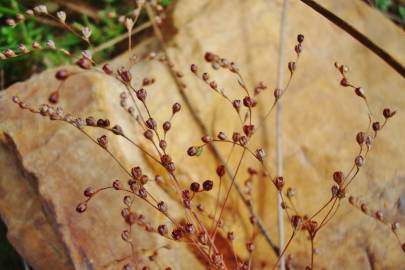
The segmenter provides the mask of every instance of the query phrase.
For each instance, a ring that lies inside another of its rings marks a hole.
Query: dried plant
[[[84,72],[93,71],[112,77],[122,84],[126,90],[119,95],[120,105],[143,131],[143,136],[152,148],[146,148],[137,142],[120,126],[107,119],[97,119],[92,116],[81,117],[66,113],[58,105],[59,89],[48,98],[50,103],[35,108],[14,95],[13,100],[19,107],[32,113],[71,125],[106,152],[122,169],[130,179],[113,179],[110,185],[97,188],[85,187],[84,198],[75,209],[80,214],[91,208],[91,202],[102,192],[109,191],[120,192],[124,205],[120,214],[127,227],[120,236],[130,247],[134,256],[123,266],[122,270],[139,269],[149,269],[135,254],[135,244],[131,236],[134,230],[140,229],[165,238],[168,243],[177,242],[188,244],[199,253],[209,269],[252,269],[260,266],[253,264],[256,237],[261,233],[281,259],[298,234],[307,234],[311,247],[311,253],[306,269],[315,269],[314,256],[317,236],[335,216],[343,200],[347,198],[350,204],[389,228],[397,238],[401,248],[405,251],[405,245],[398,236],[399,225],[397,221],[386,220],[380,210],[372,209],[368,204],[348,195],[351,185],[365,164],[374,142],[396,111],[386,108],[382,110],[383,122],[378,121],[371,111],[365,90],[348,79],[348,68],[344,65],[334,63],[341,77],[340,86],[352,89],[354,94],[364,102],[368,112],[368,121],[366,130],[359,129],[355,139],[360,151],[353,159],[351,169],[346,172],[337,170],[331,174],[331,185],[330,198],[313,213],[301,212],[297,210],[296,188],[287,185],[289,180],[273,173],[265,159],[266,154],[263,148],[252,148],[250,141],[263,126],[256,122],[258,96],[269,87],[262,82],[249,89],[236,63],[211,52],[205,53],[204,58],[214,71],[222,69],[234,75],[239,87],[233,95],[238,95],[240,99],[232,99],[227,91],[223,89],[213,75],[194,64],[190,66],[191,75],[226,101],[239,120],[239,128],[231,132],[221,131],[217,134],[201,133],[201,143],[183,150],[193,159],[204,154],[204,149],[210,148],[221,161],[210,179],[195,181],[188,185],[178,179],[175,161],[168,149],[167,133],[176,131],[177,127],[173,122],[177,114],[182,113],[181,103],[167,104],[171,111],[166,119],[155,119],[148,100],[148,86],[155,83],[154,78],[143,78],[140,86],[135,84],[129,67],[141,61],[158,61],[168,67],[188,108],[193,114],[193,109],[183,91],[186,87],[182,73],[176,69],[165,50],[162,34],[159,29],[165,18],[164,9],[155,1],[138,1],[134,18],[126,18],[123,23],[130,34],[141,11],[145,7],[153,24],[156,35],[161,42],[162,50],[140,58],[131,57],[130,66],[114,69],[107,63],[99,67],[92,58],[91,53],[86,50],[75,62]],[[260,176],[272,182],[282,200],[282,207],[292,230],[285,247],[278,247],[272,241],[254,209],[255,205],[252,195],[252,184]],[[109,141],[118,136],[123,138],[165,170],[165,175],[147,175],[141,167],[136,165],[128,170],[110,149]],[[248,208],[253,234],[247,239],[238,239],[230,226],[224,218],[224,212],[229,200],[230,193],[233,188],[237,189],[240,198]],[[284,89],[274,89],[274,100],[262,117],[265,121],[273,111],[277,103],[287,92],[297,70],[300,56],[303,51],[304,35],[299,34],[294,48],[295,60],[288,63],[289,77]],[[41,5],[27,11],[28,16],[45,16],[58,22],[91,46],[91,31],[86,27],[79,33],[69,26],[65,12],[60,11],[55,15],[48,13],[46,6]],[[175,194],[181,210],[173,209],[164,201],[152,194],[149,187],[155,184]],[[159,224],[151,224],[147,213],[140,213],[134,206],[135,200],[141,200],[164,217],[166,221]],[[236,183],[248,155],[257,161],[257,167],[247,167],[249,176],[242,188]],[[31,49],[21,46],[18,53],[9,49],[0,55],[3,60],[45,48],[34,42]],[[243,257],[235,251],[233,241],[244,241],[249,257]],[[60,68],[54,76],[62,83],[76,74]],[[232,146],[231,153],[224,159],[214,145],[227,144]],[[242,149],[233,171],[229,163],[236,148]],[[153,250],[153,255],[149,256],[150,261],[158,260],[159,249],[164,248],[171,249],[171,244]],[[90,136],[89,129],[100,129],[104,134],[97,138]],[[214,209],[206,209],[204,202],[213,198]],[[54,50],[61,50],[50,40],[45,47]],[[8,20],[10,27],[22,20],[17,18]],[[268,265],[272,270],[278,267],[279,259]],[[218,245],[218,237],[222,237],[227,245]],[[287,258],[286,268],[291,264],[291,258]],[[201,129],[206,130],[204,123],[199,122]],[[128,47],[131,50],[131,39],[129,34]],[[231,179],[229,183],[223,180],[227,177]],[[232,253],[231,259],[224,256]],[[172,269],[169,265],[164,269]]]

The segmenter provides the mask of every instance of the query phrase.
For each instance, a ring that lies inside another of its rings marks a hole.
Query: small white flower
[[[92,32],[90,29],[91,28],[86,27],[85,26],[82,30],[83,37],[87,40],[89,40],[90,37]]]
[[[27,15],[32,16],[34,15],[34,11],[30,9],[29,8],[26,12]]]
[[[66,13],[63,11],[58,11],[56,14],[57,16],[60,21],[60,22],[65,23],[66,19]]]
[[[38,49],[42,47],[40,45],[38,42],[34,41],[32,44],[32,48],[34,49]]]
[[[8,58],[17,56],[16,55],[14,51],[10,49],[6,49],[4,52],[4,55]]]
[[[27,47],[23,44],[21,44],[20,43],[19,48],[22,53],[29,53],[29,51]]]
[[[130,18],[129,17],[125,19],[125,26],[129,32],[130,31],[131,31],[134,25],[134,21]]]
[[[44,5],[39,5],[35,7],[34,6],[34,11],[39,14],[47,14],[48,12],[47,7]]]
[[[25,20],[25,16],[22,14],[17,14],[16,17],[17,21],[20,21],[18,22],[23,21]]]
[[[56,49],[56,48],[55,44],[53,40],[48,40],[46,44],[48,48],[55,49]]]
[[[8,18],[10,19],[6,19],[6,24],[11,27],[14,28],[16,25],[16,23],[14,19]]]

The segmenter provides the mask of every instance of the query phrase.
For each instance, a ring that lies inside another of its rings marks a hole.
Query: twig
[[[300,0],[302,2],[310,7],[330,21],[350,35],[362,44],[367,48],[373,52],[390,66],[396,71],[403,77],[405,77],[405,67],[399,62],[391,55],[368,38],[368,37],[361,33],[348,23],[330,11],[323,7],[314,0]]]
[[[104,50],[124,40],[129,37],[128,33],[127,33],[120,35],[108,41],[93,49],[92,52],[94,54]],[[152,26],[152,24],[151,22],[147,22],[133,29],[131,33],[131,36],[140,32]]]

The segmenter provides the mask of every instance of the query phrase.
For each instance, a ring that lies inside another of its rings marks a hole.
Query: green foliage
[[[398,10],[398,12],[403,22],[404,21],[405,23],[405,7],[401,6],[400,6]]]
[[[385,12],[388,11],[388,10],[392,4],[392,1],[390,0],[376,0],[375,3],[378,9],[379,9]]]
[[[18,24],[15,28],[4,26],[0,27],[0,51],[10,48],[18,52],[18,44],[24,44],[29,48],[32,42],[36,41],[43,45],[49,40],[53,40],[58,47],[66,49],[77,56],[86,47],[82,40],[73,34],[57,26],[43,23],[31,18],[27,18],[25,22]],[[6,70],[6,78],[5,87],[16,81],[20,81],[26,79],[33,73],[40,70],[68,63],[70,62],[70,58],[58,51],[45,50],[40,53],[35,53],[25,56],[0,62],[0,69]],[[92,31],[92,45],[97,46],[123,33],[125,28],[117,21],[117,18],[111,18],[106,14],[114,12],[124,14],[130,11],[130,7],[113,7],[109,4],[118,4],[119,1],[111,0],[104,0],[108,5],[98,12],[98,21],[91,20],[85,16],[74,14],[69,14],[68,19],[76,29],[81,29],[87,25]],[[10,1],[0,0],[0,20],[3,21],[7,18],[14,18],[17,13],[23,13],[27,9],[14,0]],[[103,61],[110,58],[114,48],[109,48],[99,53],[95,56],[96,60]]]

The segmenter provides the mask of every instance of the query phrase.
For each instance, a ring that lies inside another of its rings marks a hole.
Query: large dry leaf
[[[130,254],[129,248],[120,238],[120,232],[127,227],[120,217],[122,195],[112,192],[103,195],[89,205],[89,210],[83,215],[76,214],[74,210],[84,188],[109,185],[116,178],[127,179],[119,167],[98,147],[90,142],[74,128],[23,112],[10,102],[11,96],[17,94],[30,104],[41,104],[57,86],[53,69],[17,85],[1,93],[0,103],[1,137],[0,213],[9,228],[9,237],[18,250],[37,269],[117,269]],[[366,110],[361,101],[350,91],[339,87],[337,74],[333,66],[335,60],[350,65],[350,78],[365,88],[374,113],[379,116],[385,106],[397,109],[404,108],[404,80],[381,60],[338,28],[298,1],[290,3],[286,51],[292,57],[296,34],[305,33],[304,51],[290,89],[284,100],[284,133],[285,177],[287,185],[298,188],[297,207],[306,213],[312,213],[329,198],[332,172],[337,169],[348,170],[357,151],[354,139],[356,132],[367,125]],[[204,51],[211,51],[238,63],[250,88],[260,80],[274,86],[276,76],[279,20],[281,1],[178,1],[171,19],[175,33],[166,36],[169,54],[178,69],[183,71],[188,86],[186,93],[196,111],[213,135],[222,130],[229,135],[238,127],[238,120],[228,104],[189,73],[189,64],[194,63],[211,74],[231,98],[242,97],[235,76],[224,71],[214,72],[203,61]],[[334,269],[401,269],[405,267],[402,252],[392,232],[342,201],[340,212],[316,240],[316,266]],[[370,207],[382,210],[387,220],[405,222],[404,147],[401,137],[404,133],[403,116],[400,112],[380,134],[371,154],[350,193],[370,203]],[[122,126],[131,137],[145,145],[141,131],[119,105],[119,93],[125,89],[114,80],[93,72],[85,72],[70,78],[64,86],[61,95],[61,104],[66,111],[85,116],[106,117]],[[184,151],[191,145],[198,144],[202,135],[184,105],[183,110],[173,121],[173,130],[168,134],[169,148],[176,163],[180,181],[187,187],[191,181],[208,179],[214,175],[216,164],[210,152],[206,151],[197,159],[189,159]],[[354,22],[361,32],[373,33],[372,38],[403,62],[403,33],[379,14],[357,1],[321,1],[327,6],[346,17],[363,19],[364,23]],[[148,89],[148,103],[155,118],[161,123],[170,117],[171,104],[176,101],[183,102],[168,71],[162,64],[153,61],[140,63],[132,69],[137,85],[144,76],[156,78],[157,82]],[[225,216],[226,228],[236,232],[235,246],[239,256],[246,257],[245,242],[252,232],[247,213],[236,192],[232,192]],[[277,235],[275,192],[270,181],[256,181],[254,189],[254,204],[273,238]],[[201,269],[205,266],[187,245],[171,243],[171,250],[161,249],[157,260],[161,266],[171,265],[176,269]],[[164,172],[125,141],[111,138],[111,148],[128,168],[139,164],[150,174]],[[133,234],[138,259],[146,262],[151,249],[164,245],[167,241],[138,229]],[[274,168],[274,121],[269,119],[265,130],[252,143],[252,148],[265,144],[269,166]],[[303,234],[292,245],[287,254],[292,254],[298,269],[308,264],[310,245]],[[276,257],[264,240],[258,235],[254,262],[272,265]],[[151,182],[148,187],[155,196],[164,199],[178,216],[183,216],[172,196]],[[154,227],[164,220],[161,215],[143,203],[136,201],[136,210],[145,213]],[[141,42],[133,52],[141,55],[157,48],[157,41],[152,38]],[[272,90],[261,94],[259,111],[265,112],[272,103]],[[243,186],[248,165],[258,167],[252,158],[247,157],[237,181]],[[114,62],[115,66],[127,64],[129,56],[125,54]],[[230,164],[233,169],[241,152],[236,150]],[[230,152],[230,146],[220,145],[220,149],[225,156]],[[213,200],[209,199],[205,207],[212,210]]]

